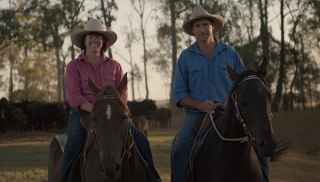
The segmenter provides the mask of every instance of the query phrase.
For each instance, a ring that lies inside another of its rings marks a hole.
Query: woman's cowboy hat
[[[105,26],[99,22],[100,21],[94,19],[90,19],[84,26],[83,28],[75,30],[71,33],[71,40],[73,44],[82,49],[84,49],[85,48],[83,40],[86,34],[91,33],[97,33],[102,35],[108,41],[108,45],[109,47],[115,43],[117,39],[117,34],[113,31],[105,28]]]
[[[211,20],[214,24],[214,28],[218,31],[219,30],[223,27],[224,22],[224,18],[222,16],[218,15],[209,14],[207,11],[199,6],[196,6],[193,10],[190,16],[185,20],[183,24],[183,28],[186,34],[193,35],[192,30],[192,26],[195,20],[203,19],[203,18]]]

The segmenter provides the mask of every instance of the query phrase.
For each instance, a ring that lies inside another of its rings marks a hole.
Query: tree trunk
[[[267,70],[267,67],[269,63],[269,41],[268,19],[268,0],[265,0],[263,5],[262,0],[259,0],[258,5],[260,13],[260,36],[262,44],[262,49],[263,55],[262,62],[259,68],[259,71],[264,74],[266,74]]]
[[[135,67],[133,63],[132,52],[131,42],[129,48],[128,46],[129,52],[129,58],[131,70],[130,75],[131,73],[131,89],[132,99],[134,102],[135,98],[135,89],[134,84],[135,86],[134,82],[135,84]]]
[[[174,105],[174,88],[175,82],[174,84],[175,79],[175,75],[177,58],[177,39],[176,20],[176,10],[174,1],[170,0],[169,1],[170,12],[171,30],[170,28],[171,33],[172,55],[171,57],[172,65],[171,83],[170,88],[170,102],[173,107]]]
[[[10,71],[9,72],[9,80],[8,97],[9,101],[12,101],[13,97],[14,84],[13,81],[13,74],[14,64],[16,60],[16,56],[13,54],[15,54],[13,49],[13,45],[8,45],[10,46],[9,49],[9,65],[10,63],[9,67]]]
[[[63,79],[62,66],[60,56],[60,47],[56,47],[55,49],[56,61],[57,77],[57,100],[58,102],[62,102],[62,82],[63,84],[62,77]]]
[[[298,66],[299,73],[300,71],[299,78],[299,93],[300,91],[299,98],[301,99],[299,99],[302,105],[302,107],[305,111],[306,107],[306,102],[305,95],[304,80],[304,76],[303,78],[304,72],[304,64],[303,64],[305,61],[304,44],[303,37],[304,36],[300,35],[301,52],[301,54],[300,52],[302,59],[298,64],[299,68]]]
[[[277,84],[275,97],[273,101],[272,107],[274,111],[279,111],[280,107],[280,104],[282,96],[283,88],[285,77],[285,49],[284,30],[284,23],[285,19],[284,14],[284,0],[281,0],[280,6],[281,22],[281,42],[280,57],[280,61],[279,74]]]
[[[111,16],[111,8],[109,7],[108,6],[109,10],[106,10],[105,5],[103,0],[100,0],[101,6],[101,10],[103,17],[104,22],[106,29],[109,29],[111,26],[112,19]],[[109,58],[113,58],[112,49],[110,48],[112,47],[108,48],[108,54]]]
[[[143,45],[143,56],[144,72],[145,84],[146,94],[145,99],[149,99],[149,93],[148,78],[147,69],[148,71],[147,66],[147,56],[146,43],[145,32],[143,24],[143,15],[141,18],[141,30]]]
[[[75,58],[75,51],[74,44],[71,44],[71,57],[73,61]]]

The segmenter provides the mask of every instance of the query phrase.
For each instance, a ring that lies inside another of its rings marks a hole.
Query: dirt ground
[[[279,137],[287,139],[291,143],[291,147],[286,155],[281,158],[279,162],[271,162],[270,173],[271,182],[320,182],[320,178],[319,174],[320,168],[320,115],[319,111],[302,111],[300,112],[275,114],[274,123],[274,127],[276,132]],[[11,133],[4,135],[0,135],[0,182],[43,182],[47,180],[48,144],[54,133],[36,132],[38,133],[25,133],[23,134]],[[157,129],[150,132],[149,138],[156,165],[164,182],[170,182],[170,149],[172,140],[178,129],[161,130]]]

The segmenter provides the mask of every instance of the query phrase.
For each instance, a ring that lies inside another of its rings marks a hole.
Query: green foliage
[[[21,34],[20,30],[20,26],[18,21],[16,17],[16,13],[15,10],[11,9],[3,9],[1,10],[0,11],[0,40],[1,42],[8,41],[15,41],[20,34]]]
[[[55,65],[53,61],[52,62],[53,56],[53,52],[43,52],[40,47],[36,47],[30,55],[22,60],[20,64],[17,65],[17,72],[19,76],[19,82],[23,85],[22,89],[19,89],[14,92],[14,100],[19,101],[26,100],[49,101],[53,101],[56,99],[54,94],[56,90],[54,90],[56,85],[55,78],[56,73],[55,69]]]

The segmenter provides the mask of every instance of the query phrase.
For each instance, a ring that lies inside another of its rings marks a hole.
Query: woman
[[[75,31],[71,34],[71,40],[74,45],[82,49],[80,55],[69,63],[66,70],[66,79],[67,87],[66,89],[67,101],[71,108],[68,129],[68,139],[65,150],[61,171],[62,181],[64,181],[68,175],[73,160],[77,158],[86,139],[86,130],[80,125],[80,115],[79,110],[90,112],[92,112],[95,101],[95,97],[90,90],[88,83],[89,79],[93,80],[97,87],[102,88],[108,84],[117,88],[123,75],[121,65],[116,61],[103,55],[105,51],[117,41],[117,34],[111,30],[107,30],[98,20],[90,19],[85,25],[83,29]],[[138,147],[148,162],[150,167],[154,170],[155,176],[157,174],[154,168],[152,157],[148,142],[141,133],[134,129],[134,137]],[[127,92],[125,92],[122,97],[127,102]]]

